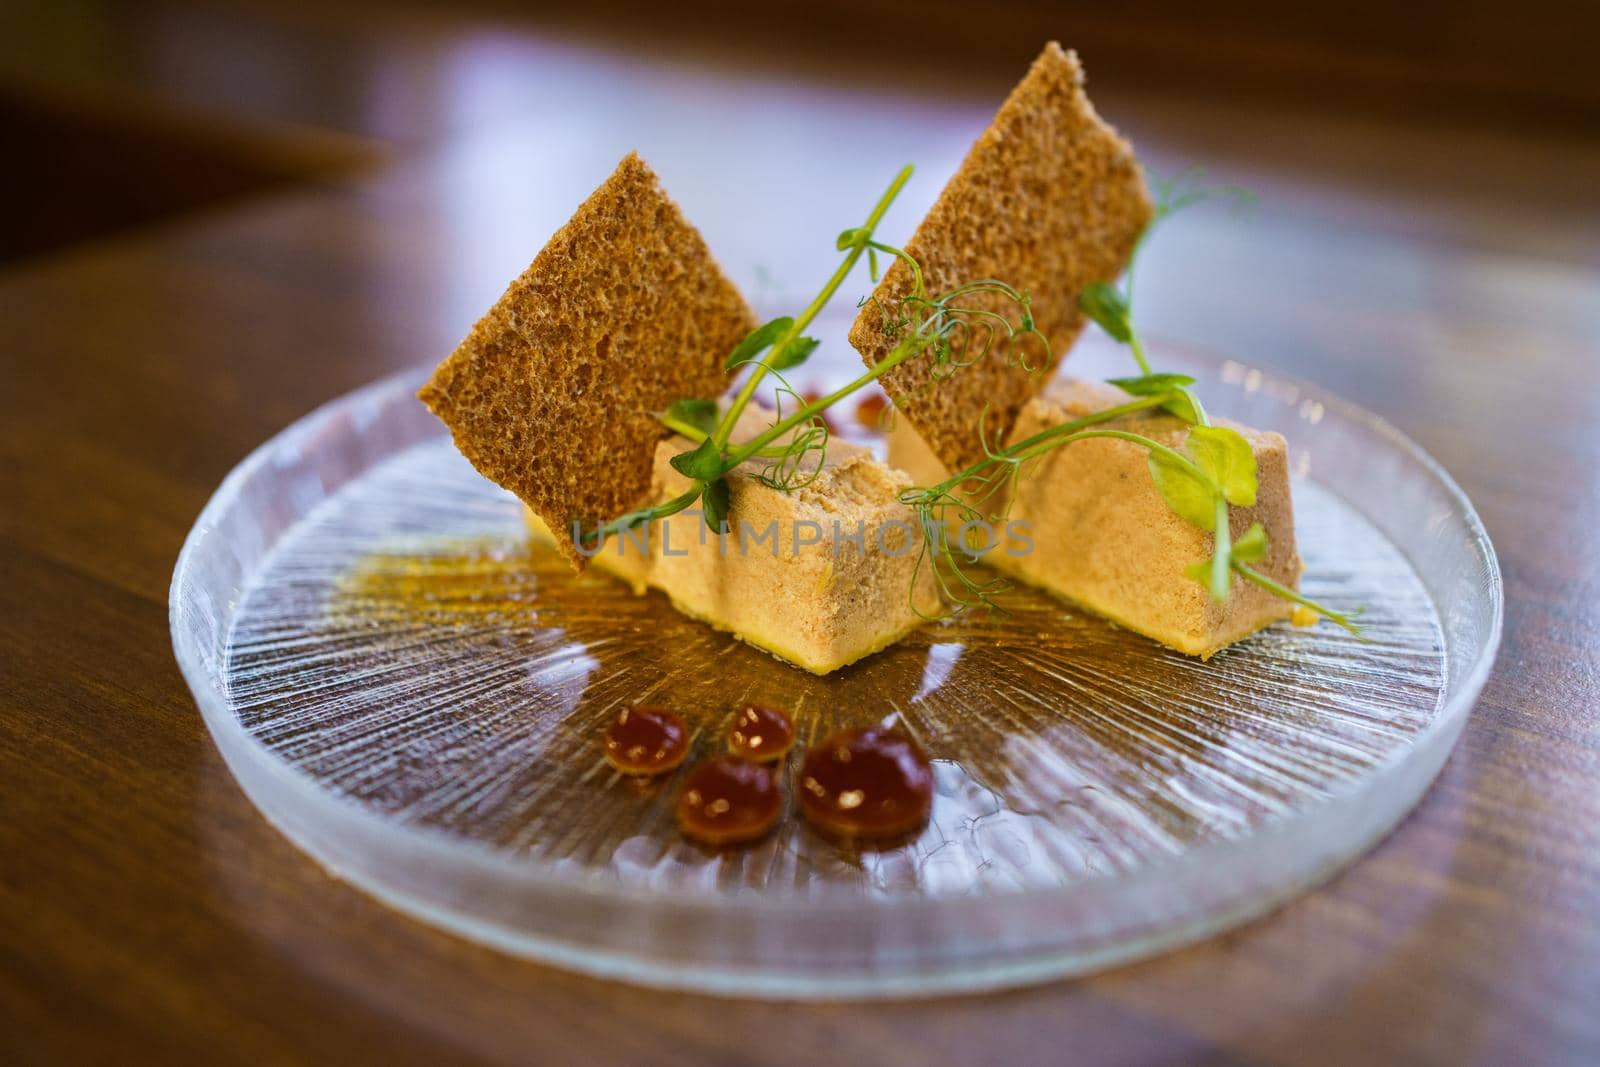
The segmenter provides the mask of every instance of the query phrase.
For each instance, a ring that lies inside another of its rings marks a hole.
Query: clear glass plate
[[[858,665],[819,679],[676,614],[659,594],[637,597],[601,575],[573,579],[562,564],[526,545],[516,501],[475,474],[413,397],[421,371],[383,381],[324,406],[263,446],[226,479],[192,530],[173,577],[170,618],[177,656],[214,738],[241,785],[272,823],[331,870],[400,909],[484,943],[583,971],[663,986],[745,995],[842,998],[982,989],[1080,973],[1191,941],[1260,914],[1328,876],[1380,839],[1418,801],[1453,746],[1496,651],[1503,603],[1496,558],[1476,514],[1446,473],[1392,427],[1350,405],[1241,366],[1166,351],[1163,366],[1195,374],[1212,410],[1289,438],[1306,591],[1337,606],[1367,605],[1368,644],[1331,627],[1273,627],[1202,664],[1021,588],[1009,594],[1011,613],[936,624]],[[803,743],[836,726],[897,717],[935,758],[938,791],[930,824],[913,840],[878,850],[847,849],[815,834],[795,815],[756,847],[718,853],[684,841],[671,819],[678,775],[647,784],[619,777],[604,763],[598,738],[620,703],[670,702],[696,729],[696,756],[718,751],[734,711],[749,699],[793,709]]]

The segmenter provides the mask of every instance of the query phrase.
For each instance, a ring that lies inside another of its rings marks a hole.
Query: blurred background
[[[4,153],[0,270],[64,248],[314,186],[359,188],[408,220],[405,233],[358,238],[403,242],[421,258],[388,280],[390,297],[423,300],[433,353],[452,342],[625,150],[639,147],[758,304],[810,291],[833,255],[826,237],[856,219],[901,162],[917,162],[920,172],[888,229],[904,237],[1040,45],[1052,37],[1081,52],[1096,103],[1159,175],[1192,166],[1256,189],[1265,206],[1245,219],[1200,218],[1177,227],[1147,269],[1174,283],[1154,285],[1146,325],[1202,345],[1265,347],[1287,336],[1269,323],[1216,325],[1215,295],[1179,277],[1218,273],[1270,289],[1319,292],[1364,275],[1347,329],[1389,307],[1427,307],[1415,245],[1363,239],[1362,233],[1439,237],[1474,257],[1507,255],[1593,267],[1600,242],[1596,156],[1600,149],[1600,4],[1341,1],[1337,4],[1001,2],[818,0],[807,3],[430,3],[11,0],[0,6],[0,146]]]
[[[1447,407],[1484,392],[1587,413],[1588,393],[1548,399],[1548,377],[1600,348],[1600,62],[1600,5],[1552,0],[1334,4],[997,2],[825,0],[803,3],[460,2],[11,0],[0,7],[1,279],[13,307],[88,299],[126,348],[104,358],[158,372],[171,360],[167,389],[193,382],[176,357],[229,343],[207,386],[258,402],[266,430],[384,371],[440,359],[624,153],[638,148],[763,315],[807,299],[835,262],[832,235],[858,220],[902,163],[919,167],[883,231],[903,240],[1044,41],[1055,38],[1081,53],[1098,110],[1130,137],[1154,176],[1199,169],[1208,181],[1241,183],[1259,194],[1255,208],[1200,207],[1166,225],[1141,264],[1139,319],[1148,333],[1319,382],[1405,424],[1418,406]],[[863,277],[825,326],[820,370],[854,360],[841,337]],[[1425,446],[1448,455],[1471,444],[1446,424],[1419,429]]]

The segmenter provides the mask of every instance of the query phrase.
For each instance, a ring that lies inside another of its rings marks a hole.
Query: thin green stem
[[[659,416],[659,420],[666,428],[698,445],[710,435],[700,428],[667,415]],[[754,455],[758,458],[778,458],[788,454],[789,448],[775,446],[761,449]]]
[[[915,259],[902,249],[869,239],[866,243],[868,248],[887,254],[904,261],[912,272],[913,278],[913,284],[912,293],[917,294],[924,292],[924,284],[921,266]]]
[[[1020,462],[1048,449],[1031,450],[1040,445],[1060,443],[1056,439],[1072,435],[1085,428],[1159,406],[1171,398],[1173,394],[1167,393],[1145,397],[1043,430],[969,467],[929,490],[929,494],[944,494],[975,478],[981,477],[998,464],[1010,462]]]
[[[1365,640],[1362,627],[1352,620],[1360,613],[1350,614],[1335,612],[1320,604],[1277,582],[1244,563],[1233,560],[1232,569],[1242,577],[1276,596],[1308,608],[1338,625],[1354,635]]]
[[[1231,578],[1229,572],[1232,549],[1227,501],[1221,492],[1217,492],[1215,499],[1214,551],[1212,561],[1210,595],[1215,602],[1224,603],[1228,596]]]
[[[1021,453],[1009,458],[1022,461],[1049,449],[1077,441],[1094,438],[1104,438],[1122,440],[1136,444],[1152,452],[1159,453],[1197,478],[1206,480],[1207,476],[1186,456],[1160,443],[1142,435],[1124,431],[1091,429],[1072,433],[1053,439],[1036,451]]]
[[[704,431],[693,425],[665,414],[658,416],[658,420],[668,429],[697,443],[702,441],[709,435]]]
[[[912,174],[914,168],[908,164],[896,176],[879,200],[861,228],[866,239],[857,240],[819,293],[769,350],[765,358],[758,362],[712,436],[713,443],[720,450],[726,446],[739,417],[754,395],[760,383],[770,368],[770,363],[803,331],[830,300],[866,249],[870,236]]]
[[[807,421],[845,397],[857,391],[921,351],[928,341],[919,334],[905,339],[886,357],[860,376],[835,391],[808,403],[747,442],[731,451],[728,458],[730,467],[755,455],[774,440]]]
[[[1137,362],[1143,375],[1149,375],[1153,372],[1143,348],[1142,342],[1137,333],[1130,328],[1129,341],[1129,347]]]
[[[683,511],[700,498],[701,488],[697,483],[693,488],[666,502],[623,515],[616,519],[598,526],[592,534],[581,539],[586,543],[592,541],[597,543],[614,534],[620,533],[642,523],[652,522]]]

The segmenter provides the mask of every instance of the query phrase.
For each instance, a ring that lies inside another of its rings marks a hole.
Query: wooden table
[[[639,144],[742,283],[765,266],[769,306],[812,284],[832,232],[850,222],[902,160],[924,166],[891,226],[910,227],[992,105],[993,95],[947,93],[932,101],[767,82],[618,67],[588,77],[596,90],[625,81],[605,116],[517,114],[452,132],[386,169],[27,260],[0,273],[0,445],[0,1046],[21,1061],[770,1063],[1259,1062],[1551,1062],[1600,1058],[1600,480],[1600,148],[1591,137],[1522,135],[1111,93],[1098,101],[1161,166],[1190,159],[1257,188],[1265,203],[1254,214],[1196,213],[1152,247],[1140,308],[1153,331],[1326,385],[1398,423],[1449,468],[1480,508],[1506,570],[1507,630],[1498,665],[1453,757],[1420,809],[1362,863],[1271,917],[1199,946],[1092,978],[995,995],[906,1003],[802,1006],[724,1001],[621,987],[506,958],[414,923],[331,878],[268,827],[233,783],[181,681],[169,647],[165,592],[183,535],[218,480],[251,448],[315,405],[388,371],[438,359],[621,151]],[[725,167],[712,153],[735,141],[748,149]],[[715,129],[701,130],[697,110],[714,103]]]

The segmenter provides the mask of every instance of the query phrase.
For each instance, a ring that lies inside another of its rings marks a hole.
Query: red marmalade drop
[[[740,712],[728,736],[729,749],[736,755],[748,760],[759,762],[777,761],[789,752],[795,740],[794,725],[785,713],[777,709],[757,704],[748,704]]]
[[[782,796],[776,777],[768,767],[731,756],[722,756],[696,765],[688,774],[677,801],[676,816],[680,829],[686,836],[711,845],[724,845],[755,840],[767,834],[776,823],[783,810]]]
[[[660,775],[677,768],[688,755],[690,735],[682,719],[668,708],[656,706],[638,705],[623,709],[607,730],[604,745],[606,759],[618,771],[631,775]]]
[[[885,837],[898,835],[922,826],[931,811],[934,773],[926,756],[913,740],[882,725],[833,731],[811,750],[802,765],[797,793],[804,816],[819,829],[840,837]]]

